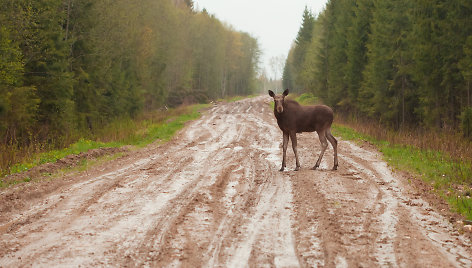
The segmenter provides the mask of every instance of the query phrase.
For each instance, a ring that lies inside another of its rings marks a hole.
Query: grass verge
[[[414,176],[433,186],[435,193],[445,199],[450,205],[453,210],[464,216],[469,220],[472,220],[472,162],[470,158],[464,156],[467,150],[467,146],[462,146],[463,141],[459,140],[454,144],[449,145],[451,139],[451,135],[433,135],[435,138],[430,138],[431,133],[403,132],[405,133],[382,131],[382,135],[378,135],[379,131],[371,128],[380,128],[368,123],[365,127],[357,122],[354,124],[345,124],[337,123],[332,126],[334,136],[339,136],[346,140],[359,141],[366,141],[376,146],[383,155],[386,162],[392,167],[399,170],[405,171]],[[303,104],[313,104],[319,102],[309,94],[304,94],[295,99]],[[427,147],[421,140],[428,140],[432,143],[438,143],[437,147],[430,143]],[[466,148],[462,150],[451,151],[447,148],[462,148]],[[457,143],[462,144],[457,147]],[[367,134],[372,132],[374,135]]]
[[[362,141],[369,142],[376,146],[384,156],[384,160],[391,166],[399,170],[406,171],[412,175],[420,178],[434,187],[436,193],[447,200],[453,210],[465,216],[468,220],[472,220],[472,200],[471,198],[472,190],[470,186],[472,181],[472,164],[470,161],[456,160],[446,153],[432,150],[420,149],[410,145],[396,144],[383,140],[378,140],[368,135],[357,132],[351,128],[340,124],[333,124],[333,134],[347,140]]]
[[[1,171],[0,177],[25,171],[42,164],[55,162],[59,159],[61,159],[68,155],[77,154],[93,149],[115,147],[115,148],[127,145],[131,145],[139,147],[143,147],[157,140],[160,142],[165,142],[171,139],[174,134],[184,126],[186,122],[199,118],[201,114],[200,111],[209,106],[205,104],[199,104],[166,111],[164,117],[162,112],[145,115],[138,120],[133,120],[128,118],[116,120],[112,122],[102,129],[93,140],[83,138],[72,144],[69,147],[58,150],[51,150],[39,153],[35,153],[9,168]],[[27,178],[22,181],[7,181],[0,179],[0,187],[7,187],[19,183],[31,181],[31,178]]]

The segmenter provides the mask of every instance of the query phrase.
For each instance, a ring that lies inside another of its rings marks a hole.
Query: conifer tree
[[[363,79],[363,72],[367,63],[367,44],[369,36],[371,32],[370,27],[372,16],[373,3],[372,0],[358,0],[353,8],[354,12],[352,20],[352,25],[350,26],[346,36],[347,40],[346,55],[347,57],[346,72],[347,93],[344,102],[345,110],[351,113],[356,113],[359,111],[358,102],[358,92],[361,87]]]
[[[298,92],[308,90],[304,88],[297,88],[304,86],[302,74],[308,48],[312,40],[313,29],[314,25],[315,19],[313,15],[306,5],[305,7],[302,19],[302,24],[295,40],[295,46],[293,50],[293,56],[291,64],[291,68],[293,69],[292,73],[295,78],[296,83],[293,83],[293,91]]]
[[[292,46],[290,50],[286,59],[283,71],[282,78],[282,85],[284,89],[292,89],[296,88],[294,78],[293,62],[293,58],[294,46]]]
[[[0,26],[0,133],[4,133],[1,137],[3,143],[16,143],[20,140],[27,140],[30,138],[31,130],[34,125],[38,102],[39,101],[36,95],[36,91],[34,87],[27,87],[23,86],[23,79],[24,65],[21,51],[17,43],[11,39],[10,31],[4,26]]]
[[[407,49],[407,44],[411,31],[408,14],[408,1],[399,2],[386,0],[382,1],[375,0],[373,18],[371,26],[371,34],[367,45],[368,51],[368,62],[364,74],[364,82],[359,98],[359,102],[363,111],[372,117],[379,118],[381,122],[397,127],[404,123],[406,110],[405,105],[405,100],[408,94],[409,76],[409,71],[408,66],[410,58]]]
[[[4,141],[16,140],[21,144],[32,139],[61,146],[73,141],[80,135],[91,135],[106,124],[118,118],[134,117],[146,110],[154,110],[163,106],[179,105],[184,102],[199,102],[235,94],[249,94],[255,89],[255,77],[260,53],[256,39],[245,33],[238,32],[207,13],[193,10],[193,1],[144,0],[139,2],[128,0],[48,0],[40,1],[18,0],[4,0],[0,6],[0,119],[0,139]]]
[[[331,106],[339,108],[346,109],[347,84],[345,79],[346,75],[347,57],[347,47],[348,41],[346,38],[348,35],[349,28],[352,24],[354,11],[353,6],[354,2],[349,0],[339,0],[337,1],[329,1],[326,7],[327,16],[323,23],[325,33],[322,42],[325,42],[324,47],[325,51],[320,55],[324,55],[325,64],[326,88],[326,94],[325,101]]]

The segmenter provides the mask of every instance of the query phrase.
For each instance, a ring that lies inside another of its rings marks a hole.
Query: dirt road
[[[331,146],[327,151],[319,171],[308,170],[314,165],[320,146],[315,133],[299,134],[299,152],[302,169],[296,173],[293,152],[288,150],[288,171],[280,172],[282,135],[276,124],[267,96],[214,106],[200,119],[191,123],[172,141],[159,147],[151,146],[80,174],[50,181],[19,186],[1,191],[0,244],[0,267],[43,266],[102,266],[125,267],[129,266],[174,267],[395,267],[472,267],[472,253],[469,242],[452,228],[452,224],[414,190],[405,178],[392,172],[378,153],[369,148],[339,139],[339,171],[331,171],[333,158]]]

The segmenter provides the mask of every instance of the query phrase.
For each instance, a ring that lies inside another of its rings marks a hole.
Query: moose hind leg
[[[326,137],[326,132],[324,131],[320,131],[322,132],[318,132],[318,134],[321,144],[321,152],[317,161],[314,167],[313,166],[313,170],[316,170],[319,166],[324,154],[324,153],[328,146],[327,138]]]
[[[327,134],[327,138],[333,147],[334,153],[334,163],[333,170],[337,170],[338,164],[337,147],[338,142],[337,142],[336,138],[332,135],[330,129],[328,129]]]
[[[280,171],[284,171],[284,169],[286,166],[286,152],[288,145],[289,138],[289,134],[284,132],[283,135],[283,153],[282,166],[280,170]]]
[[[300,165],[297,150],[297,141],[296,132],[291,132],[290,134],[290,138],[292,141],[292,148],[295,155],[296,161],[296,166],[295,171],[298,171],[300,169]]]

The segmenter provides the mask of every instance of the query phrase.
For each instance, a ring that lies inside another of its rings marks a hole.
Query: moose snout
[[[283,111],[283,107],[281,106],[277,106],[277,111],[278,113],[282,113]]]

